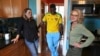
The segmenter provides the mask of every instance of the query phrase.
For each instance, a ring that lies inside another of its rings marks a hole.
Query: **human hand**
[[[10,41],[14,43],[14,44],[18,42],[18,38],[15,38]]]
[[[38,37],[40,37],[40,33],[38,33]]]
[[[78,48],[82,48],[81,47],[80,43],[74,43],[73,46]]]

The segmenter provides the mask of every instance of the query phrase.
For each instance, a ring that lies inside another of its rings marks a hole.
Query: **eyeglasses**
[[[78,16],[80,15],[75,15],[71,14],[71,16],[79,17]]]

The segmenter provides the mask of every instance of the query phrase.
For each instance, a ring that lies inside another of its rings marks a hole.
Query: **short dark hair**
[[[51,4],[50,7],[51,8],[56,8],[56,5],[55,4]]]

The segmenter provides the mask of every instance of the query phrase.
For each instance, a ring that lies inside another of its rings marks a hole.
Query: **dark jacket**
[[[27,41],[32,42],[38,39],[38,30],[36,22],[34,19],[31,19],[31,21],[26,20],[22,18],[21,18],[19,22],[18,23],[17,30],[18,28],[17,33],[18,34],[22,34],[22,35]]]

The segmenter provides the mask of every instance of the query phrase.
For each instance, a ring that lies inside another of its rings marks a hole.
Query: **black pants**
[[[81,56],[82,54],[82,49],[80,48],[75,48],[77,47],[70,46],[68,51],[67,56]]]

